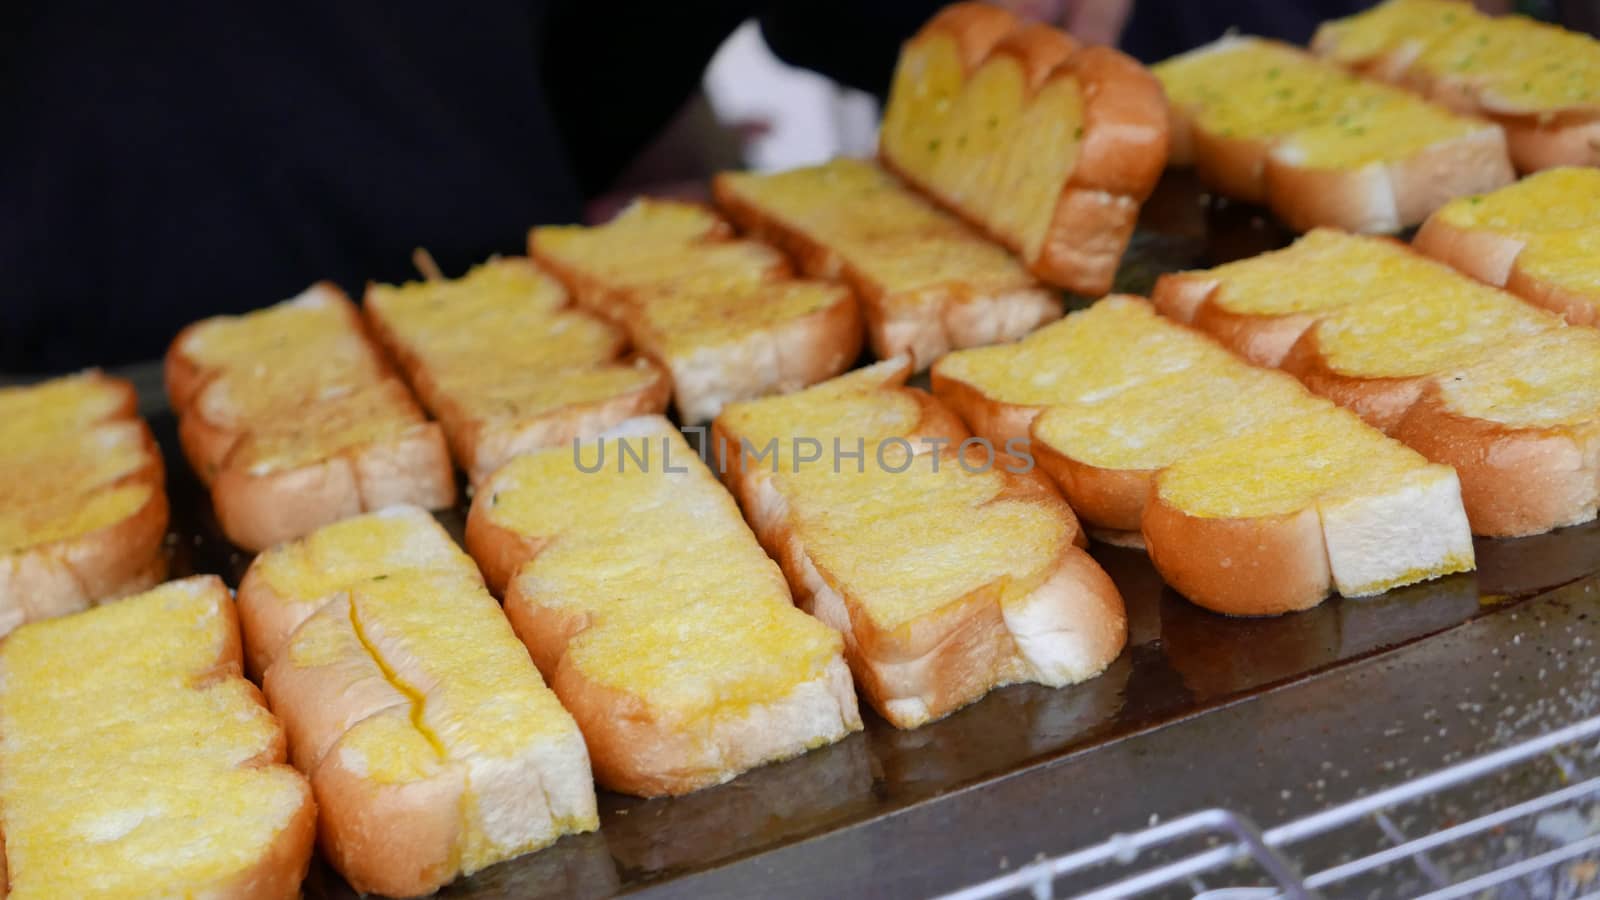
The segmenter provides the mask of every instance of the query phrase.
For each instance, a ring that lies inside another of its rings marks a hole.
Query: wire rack
[[[946,899],[1087,897],[1099,900],[1139,897],[1196,897],[1208,900],[1265,900],[1271,898],[1540,898],[1600,897],[1600,720],[1598,716],[1263,831],[1244,816],[1220,808],[1202,811],[1057,857],[1045,859],[947,895]]]

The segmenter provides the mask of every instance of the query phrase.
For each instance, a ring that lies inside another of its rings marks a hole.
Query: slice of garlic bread
[[[1082,536],[1075,516],[1047,481],[1033,473],[1025,451],[968,438],[950,414],[924,394],[902,386],[909,366],[896,360],[794,394],[731,406],[716,422],[716,436],[742,457],[729,479],[763,542],[782,566],[803,608],[841,632],[856,682],[879,713],[899,728],[915,727],[948,714],[1006,683],[1035,682],[1059,687],[1095,677],[1120,653],[1127,636],[1121,597],[1103,571],[1079,546]],[[772,447],[770,464],[744,449]]]
[[[1351,414],[1312,394],[1285,373],[1250,366],[1191,329],[1164,319],[1137,297],[1111,297],[1011,347],[953,353],[936,370],[935,393],[956,397],[958,410],[973,424],[1006,420],[992,410],[1009,407],[1031,410],[1032,451],[1090,527],[1110,530],[1118,541],[1135,528],[1162,577],[1195,603],[1231,615],[1275,614],[1317,605],[1334,589],[1350,597],[1472,568],[1471,537],[1455,474],[1364,425]]]
[[[1524,348],[1544,346],[1544,336],[1570,330],[1559,318],[1390,241],[1328,232],[1309,235],[1293,247],[1205,272],[1165,275],[1156,287],[1157,304],[1167,310],[1193,309],[1193,322],[1239,348],[1253,344],[1249,336],[1294,320],[1299,334],[1277,363],[1315,391],[1353,410],[1378,427],[1404,437],[1431,458],[1458,467],[1466,497],[1503,496],[1504,473],[1482,465],[1462,465],[1466,447],[1456,445],[1462,435],[1432,442],[1415,425],[1400,427],[1423,398],[1438,390],[1459,397],[1461,371],[1477,372],[1475,384],[1497,377],[1505,383],[1485,392],[1499,396],[1521,396],[1525,379],[1568,379],[1563,367],[1583,364],[1582,341],[1552,338],[1573,352],[1552,355],[1548,363],[1536,363]],[[1496,536],[1529,534],[1572,523],[1575,512],[1551,513],[1551,502],[1536,491],[1522,495],[1528,506],[1520,513],[1503,507],[1518,502],[1515,494],[1493,503],[1474,501],[1467,505],[1475,533]],[[1542,482],[1565,482],[1569,460],[1536,454],[1518,458],[1517,467],[1536,467],[1519,477]],[[1494,434],[1495,408],[1484,407],[1471,417],[1483,423],[1474,454],[1494,455],[1500,445]],[[1283,279],[1290,271],[1306,271],[1313,259],[1327,277],[1305,285]],[[1525,373],[1495,361],[1510,356],[1551,370]],[[1504,427],[1520,431],[1516,407],[1506,406]],[[1172,297],[1203,296],[1198,306]],[[1314,255],[1301,254],[1300,247],[1316,243]],[[1586,503],[1574,499],[1567,509],[1587,509]],[[1534,393],[1526,402],[1545,402]]]
[[[26,386],[0,389],[0,636],[27,622],[73,612],[147,588],[161,580],[167,568],[161,548],[169,517],[161,456],[146,424],[136,416],[136,398],[131,384],[93,371]]]
[[[240,671],[239,632],[232,601],[219,578],[204,576],[175,581],[111,605],[18,629],[0,647],[0,819],[9,898],[122,898],[141,897],[298,898],[311,855],[317,812],[307,780],[285,764],[285,733]]]
[[[1490,535],[1525,535],[1594,519],[1600,487],[1600,334],[1588,328],[1549,329],[1510,340],[1485,357],[1435,378],[1393,432],[1428,457],[1456,467],[1461,476],[1464,499],[1475,530]]]
[[[739,225],[789,251],[804,271],[815,277],[844,279],[862,300],[873,351],[883,360],[906,354],[920,370],[950,350],[1014,339],[1060,316],[1060,299],[1038,282],[1002,248],[977,235],[964,224],[925,201],[874,164],[863,160],[839,159],[825,164],[773,174],[723,173],[713,181],[718,202]]]
[[[1494,119],[1505,128],[1513,161],[1521,171],[1533,171],[1561,165],[1600,165],[1600,44],[1593,37],[1516,15],[1495,17],[1477,12],[1471,5],[1447,0],[1390,0],[1364,12],[1322,24],[1311,43],[1313,52],[1364,74],[1398,83],[1457,110]]]
[[[529,236],[530,255],[556,275],[584,308],[594,310],[627,330],[637,348],[667,369],[672,378],[675,405],[683,421],[709,421],[726,402],[798,389],[844,371],[860,353],[861,329],[855,298],[843,285],[791,279],[789,265],[778,250],[760,242],[730,239],[730,227],[707,208],[682,202],[639,200],[605,226],[552,226],[533,229]]]
[[[1491,285],[1502,286],[1531,303],[1555,311],[1573,324],[1594,325],[1600,322],[1600,268],[1593,262],[1600,257],[1600,170],[1584,167],[1552,168],[1491,193],[1452,201],[1427,219],[1413,241],[1414,248]]]
[[[884,115],[879,154],[886,165],[1017,253],[1035,275],[1057,286],[1093,296],[1108,291],[1143,202],[1156,183],[1168,154],[1167,114],[1159,83],[1133,60],[1107,47],[1081,47],[1063,32],[1043,25],[1024,25],[999,7],[963,2],[945,8],[904,45]]]
[[[620,328],[591,313],[574,308],[560,283],[525,259],[496,259],[476,267],[459,279],[393,285],[369,284],[364,305],[368,322],[401,366],[422,402],[443,426],[457,461],[475,484],[482,481],[510,456],[526,450],[563,445],[576,438],[592,436],[629,417],[664,410],[672,387],[665,372],[644,357],[623,358],[628,339]]]
[[[246,550],[260,550],[341,518],[401,502],[442,509],[455,501],[455,483],[443,434],[423,413],[367,336],[357,308],[334,287],[323,283],[290,300],[246,315],[217,317],[189,325],[176,337],[165,359],[167,385],[187,457],[211,492],[218,519],[228,539]]]
[[[330,861],[358,891],[401,896],[427,894],[457,877],[548,845],[564,834],[594,829],[598,821],[587,753],[576,725],[543,682],[472,563],[425,510],[401,506],[336,523],[258,556],[240,585],[239,604],[252,666],[261,672],[266,698],[285,722],[293,763],[309,775],[319,803],[321,844]]]
[[[1418,223],[1453,197],[1494,189],[1514,180],[1503,131],[1495,124],[1456,113],[1399,89],[1358,77],[1288,45],[1256,38],[1229,36],[1153,67],[1164,87],[1187,160],[1175,153],[1175,161],[1193,163],[1201,178],[1231,197],[1268,206],[1290,227],[1302,231],[1325,225],[1363,232],[1393,232]]]
[[[583,731],[599,782],[615,790],[646,796],[682,794],[726,781],[748,769],[840,740],[862,727],[838,635],[795,608],[782,575],[751,534],[732,499],[671,424],[659,416],[634,419],[582,446],[547,450],[514,458],[478,491],[467,524],[467,545],[504,602],[515,630]]]

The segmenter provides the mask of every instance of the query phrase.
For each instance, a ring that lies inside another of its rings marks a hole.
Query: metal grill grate
[[[1269,898],[1365,897],[1442,899],[1467,897],[1570,898],[1600,895],[1600,722],[1600,716],[1434,772],[1262,832],[1244,816],[1220,809],[1198,812],[1062,856],[1046,859],[948,895],[946,899],[1087,897],[1102,900],[1137,897],[1203,897],[1207,900],[1265,900]]]

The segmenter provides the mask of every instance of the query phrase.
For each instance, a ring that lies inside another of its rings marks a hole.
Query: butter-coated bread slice
[[[1075,516],[1021,448],[972,439],[950,413],[924,393],[904,386],[910,365],[895,359],[788,396],[733,405],[715,422],[715,444],[739,455],[740,466],[728,468],[730,482],[768,551],[779,560],[802,607],[840,632],[856,683],[877,711],[898,728],[912,728],[941,717],[1006,684],[1030,681],[1060,688],[1099,675],[1119,654],[1126,640],[1126,620],[1120,596],[1109,578],[1081,547],[1082,535]]]
[[[573,306],[562,284],[526,259],[505,258],[488,261],[458,279],[369,286],[363,307],[374,331],[399,364],[423,404],[441,422],[457,461],[476,484],[516,452],[566,444],[576,438],[592,436],[629,417],[664,410],[672,388],[666,372],[645,357],[624,358],[628,338],[618,326]]]
[[[0,389],[0,636],[24,623],[74,612],[145,589],[160,581],[167,569],[162,544],[169,518],[161,455],[145,423],[137,417],[135,392],[128,382],[92,371],[32,385]]]
[[[425,510],[400,506],[336,523],[258,556],[240,586],[239,603],[250,662],[288,733],[290,758],[310,779],[321,809],[319,829],[323,853],[357,890],[402,897],[429,893],[460,876],[548,845],[564,834],[594,829],[598,822],[587,753],[576,725],[540,677],[472,563]]]
[[[1135,61],[1108,47],[1081,47],[1064,32],[1042,25],[1025,25],[1005,10],[979,3],[959,3],[946,7],[909,40],[901,52],[884,117],[879,152],[884,164],[1017,253],[1032,273],[1051,284],[1084,294],[1101,295],[1108,290],[1143,203],[1164,167],[1168,143],[1168,118],[1159,83]]]
[[[1364,79],[1286,44],[1250,37],[1228,36],[1153,67],[1165,89],[1174,121],[1173,162],[1193,165],[1202,179],[1226,195],[1269,206],[1288,226],[1303,232],[1322,225],[1363,232],[1393,232],[1421,222],[1434,210],[1455,197],[1494,189],[1514,180],[1503,131],[1491,122],[1455,112],[1395,87]]]
[[[1600,170],[1586,167],[1558,167],[1545,170],[1492,193],[1461,198],[1441,208],[1425,222],[1412,242],[1416,249],[1489,284],[1501,286],[1529,302],[1557,313],[1574,325],[1600,324],[1600,247]]]
[[[563,281],[578,303],[625,328],[637,348],[671,373],[675,406],[683,421],[708,421],[728,402],[798,389],[841,372],[854,362],[862,345],[860,315],[854,295],[841,284],[793,279],[789,264],[777,249],[756,241],[731,239],[731,227],[707,207],[675,201],[639,200],[601,227],[549,226],[530,231],[529,254]]]
[[[233,603],[219,578],[202,576],[171,582],[111,605],[22,627],[0,645],[0,814],[7,896],[17,899],[70,897],[85,900],[157,897],[298,898],[312,852],[317,809],[305,777],[285,764],[284,731],[262,703],[259,691],[240,674],[240,641]]]
[[[1156,286],[1156,304],[1176,317],[1184,317],[1259,363],[1280,365],[1315,391],[1359,413],[1375,426],[1399,436],[1430,458],[1458,468],[1474,532],[1494,536],[1531,534],[1574,522],[1575,510],[1592,509],[1574,493],[1564,505],[1538,490],[1507,494],[1505,468],[1519,469],[1518,482],[1554,483],[1587,476],[1566,471],[1571,459],[1539,454],[1505,454],[1496,429],[1523,430],[1515,404],[1499,406],[1476,406],[1472,418],[1486,424],[1476,431],[1476,448],[1466,448],[1462,434],[1430,440],[1412,414],[1426,397],[1483,394],[1535,404],[1542,395],[1525,393],[1531,379],[1573,384],[1569,366],[1583,371],[1586,344],[1566,338],[1549,338],[1570,350],[1541,361],[1526,348],[1546,346],[1546,337],[1572,330],[1557,316],[1483,284],[1395,242],[1328,231],[1312,233],[1290,248],[1206,271],[1163,276]],[[1498,460],[1495,466],[1462,463],[1470,453]],[[1513,357],[1542,371],[1523,371],[1500,361]],[[1326,273],[1313,280],[1287,278],[1288,272]],[[1463,371],[1478,373],[1473,388],[1463,388]],[[1259,351],[1289,344],[1278,359]]]
[[[1061,315],[1061,300],[1003,249],[921,197],[870,161],[840,158],[828,163],[774,174],[722,173],[714,181],[714,192],[721,208],[740,226],[788,251],[809,276],[846,281],[861,300],[873,352],[882,359],[907,355],[920,370],[951,350],[1014,339]]]
[[[294,299],[244,315],[216,317],[189,325],[175,339],[166,356],[164,373],[186,455],[211,492],[218,519],[230,541],[247,550],[260,550],[345,517],[403,502],[440,509],[454,502],[455,484],[443,431],[426,417],[366,334],[358,309],[334,286],[320,283]]]
[[[1534,171],[1563,165],[1600,165],[1600,44],[1593,37],[1516,15],[1496,17],[1479,13],[1468,3],[1445,0],[1389,0],[1365,12],[1322,24],[1312,41],[1312,52],[1367,75],[1397,83],[1453,108],[1493,119],[1505,128],[1513,161],[1521,171]]]
[[[1492,535],[1530,534],[1594,519],[1600,487],[1600,333],[1588,328],[1548,329],[1509,341],[1490,354],[1434,380],[1394,430],[1395,435],[1431,458],[1455,467],[1461,475],[1464,499],[1475,530]]]
[[[503,601],[516,632],[584,733],[599,783],[618,791],[645,796],[682,794],[728,780],[748,769],[837,741],[862,727],[839,635],[795,608],[783,576],[741,519],[738,507],[670,422],[656,415],[631,420],[585,444],[531,453],[512,460],[478,490],[467,524],[467,545]]]
[[[1183,331],[1159,327],[1159,317],[1145,300],[1116,294],[1094,304],[1094,329],[1050,325],[1013,344],[974,349],[944,357],[930,372],[933,392],[979,435],[1002,441],[1027,439],[1034,419],[1053,404],[1088,402],[1105,398],[1152,378],[1179,372],[1208,361],[1216,364],[1229,358],[1227,351],[1210,343],[1194,340]]]
[[[954,353],[936,368],[934,386],[971,423],[1027,423],[1032,453],[1090,527],[1123,543],[1135,531],[1164,578],[1194,603],[1236,616],[1276,614],[1317,605],[1332,591],[1357,597],[1473,567],[1471,536],[1456,476],[1313,394],[1284,373],[1250,366],[1198,333],[1161,317],[1144,300],[1112,296],[1012,346]]]

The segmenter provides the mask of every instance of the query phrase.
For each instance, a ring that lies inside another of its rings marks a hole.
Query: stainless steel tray
[[[1223,771],[1239,763],[1217,740],[1248,705],[1291,706],[1299,720],[1270,724],[1292,729],[1298,742],[1343,707],[1326,704],[1330,680],[1363,671],[1390,694],[1430,698],[1443,709],[1454,690],[1493,681],[1465,658],[1443,681],[1422,681],[1379,664],[1390,656],[1449,646],[1449,633],[1512,620],[1529,598],[1600,572],[1600,523],[1527,539],[1477,542],[1479,570],[1361,600],[1334,599],[1309,612],[1263,620],[1232,620],[1194,608],[1163,585],[1142,553],[1100,545],[1092,550],[1122,590],[1130,617],[1130,646],[1103,677],[1071,689],[1012,686],[925,728],[899,732],[868,713],[866,732],[795,760],[750,772],[731,783],[684,797],[649,801],[601,792],[602,829],[461,880],[441,892],[452,897],[597,896],[642,889],[685,895],[915,895],[954,888],[1042,851],[1059,853],[1135,824],[1115,817],[1189,810],[1197,798],[1222,791],[1219,804],[1252,813],[1251,794],[1294,774],[1267,748],[1245,781],[1212,781],[1206,770]],[[1216,263],[1282,245],[1289,238],[1252,209],[1214,204],[1191,181],[1170,176],[1153,197],[1119,278],[1119,289],[1145,293],[1159,272]],[[206,495],[184,464],[159,383],[158,364],[130,369],[167,461],[174,524],[169,545],[175,575],[211,571],[235,584],[249,560],[219,536]],[[336,874],[317,863],[305,891],[312,898],[353,896]],[[1516,644],[1507,635],[1503,651],[1532,659],[1547,651],[1541,635]],[[1577,716],[1553,705],[1531,728]],[[1179,762],[1190,766],[1194,782],[1161,775]],[[1369,739],[1352,730],[1328,737],[1329,744]],[[440,514],[459,537],[462,509]],[[1414,745],[1420,736],[1404,731],[1381,741]],[[1573,667],[1561,679],[1592,678],[1591,669]],[[1097,810],[1090,799],[1111,793],[1120,799]],[[1169,737],[1195,731],[1193,751]],[[1146,760],[1145,751],[1188,757]],[[1244,747],[1252,739],[1248,729],[1232,736]],[[1146,795],[1157,784],[1166,795]]]

